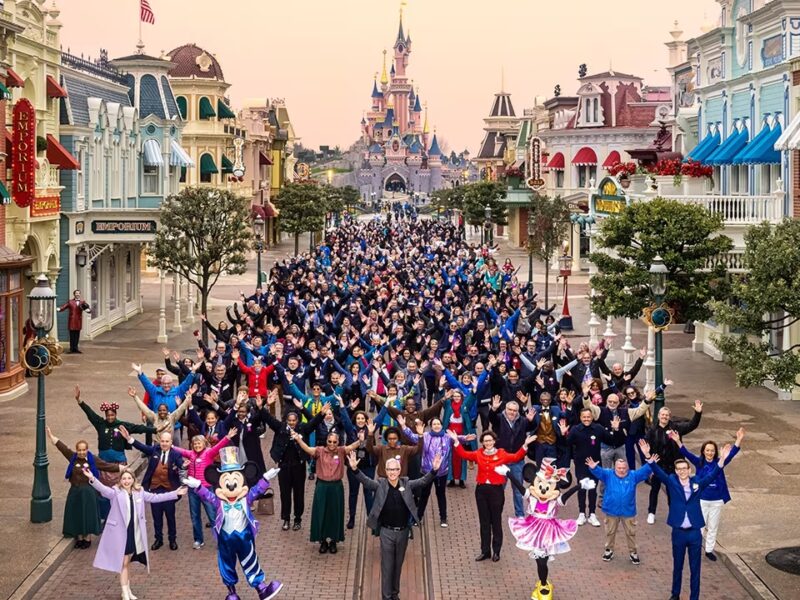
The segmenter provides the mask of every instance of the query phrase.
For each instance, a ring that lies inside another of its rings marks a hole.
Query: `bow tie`
[[[244,508],[243,507],[240,501],[238,501],[233,504],[224,503],[223,508],[226,513],[227,512],[232,509],[234,508],[238,510],[242,510]]]

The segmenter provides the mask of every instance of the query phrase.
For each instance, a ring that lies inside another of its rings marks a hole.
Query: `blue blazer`
[[[149,456],[147,468],[141,484],[147,492],[152,490],[150,488],[153,474],[160,460],[161,453],[161,449],[159,445],[148,446],[134,439],[133,444],[135,448]],[[183,465],[183,456],[172,447],[169,452],[167,460],[168,478],[173,491],[178,489],[181,485],[180,478],[180,471]]]
[[[674,528],[681,528],[687,514],[692,528],[701,529],[705,524],[700,506],[700,501],[703,490],[716,479],[721,470],[718,464],[714,464],[712,468],[699,477],[694,476],[690,478],[691,493],[687,501],[684,490],[676,474],[668,474],[654,462],[650,464],[654,474],[666,485],[670,501],[667,523]]]

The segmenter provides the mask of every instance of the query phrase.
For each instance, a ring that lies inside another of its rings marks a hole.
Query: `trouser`
[[[612,550],[614,549],[616,533],[620,524],[622,524],[629,552],[632,553],[637,553],[636,540],[636,522],[635,517],[622,517],[606,516],[605,521],[605,529],[606,537],[605,548]]]
[[[384,527],[380,531],[381,567],[381,600],[399,600],[399,593],[401,573],[409,537],[408,530],[404,528],[398,531]]]
[[[693,528],[688,529],[672,528],[672,537],[673,568],[672,589],[672,596],[680,597],[683,567],[687,550],[689,557],[690,579],[690,600],[699,600],[700,594],[701,557],[702,547],[702,536],[700,530]]]
[[[312,448],[316,447],[316,432],[312,432],[309,436],[308,445]],[[314,458],[311,458],[308,463],[309,470],[309,474],[316,473],[316,462]]]
[[[482,400],[478,408],[478,415],[480,419],[481,427],[481,432],[487,431],[489,427],[489,419],[488,419],[490,408],[490,400],[484,404]]]
[[[188,493],[189,507],[194,542],[203,543],[204,539],[202,520],[201,507],[204,509],[208,519],[212,524],[215,522],[216,512],[216,508],[213,504],[202,499],[194,489],[190,489]]]
[[[238,581],[236,567],[237,561],[241,564],[244,575],[249,585],[255,587],[264,581],[265,575],[260,566],[252,534],[248,528],[243,531],[235,531],[228,533],[223,530],[218,533],[218,566],[224,585],[235,585]]]
[[[304,491],[306,474],[304,462],[298,462],[293,464],[281,464],[278,476],[279,488],[281,504],[281,518],[284,522],[290,520],[292,505],[293,500],[294,514],[295,521],[300,521],[304,511]]]
[[[512,486],[514,508],[516,517],[520,518],[525,516],[523,495],[516,489],[518,488]],[[511,474],[516,477],[517,481],[523,482],[522,473],[525,461],[524,459],[515,463],[507,463]],[[505,490],[505,486],[508,481],[507,478],[503,485],[503,490]],[[537,464],[540,464],[537,460]]]
[[[709,553],[714,551],[722,511],[724,504],[723,500],[706,501],[701,499],[700,502],[701,510],[706,524],[705,539],[705,552]]]
[[[649,494],[648,509],[648,513],[655,514],[657,508],[658,502],[659,492],[661,488],[662,484],[661,480],[657,477],[653,475],[651,478],[651,488]],[[669,503],[669,495],[667,495],[668,505]],[[666,473],[670,474],[669,472]]]
[[[555,444],[539,443],[538,442],[534,445],[535,459],[536,465],[542,465],[543,458],[549,457],[554,459],[558,459],[558,450]]]
[[[625,443],[626,455],[630,471],[636,469],[636,456],[638,452],[640,459],[640,464],[644,464],[646,462],[642,452],[638,445],[639,440],[644,438],[641,436],[628,436]]]
[[[70,329],[69,334],[70,352],[77,352],[79,349],[80,330],[74,330]]]
[[[435,488],[439,511],[440,521],[447,521],[447,507],[446,494],[447,474],[443,475],[438,475],[429,483],[420,489],[420,495],[418,505],[418,515],[421,520],[424,516],[425,512],[430,496],[432,488]]]
[[[475,494],[480,526],[481,553],[488,554],[491,550],[498,555],[502,546],[503,538],[502,515],[505,497],[502,485],[477,484]]]
[[[177,500],[173,500],[159,503],[151,503],[151,508],[154,526],[154,538],[159,541],[163,541],[163,517],[166,516],[168,531],[168,537],[169,541],[176,541],[176,535],[175,507]],[[170,490],[163,488],[157,488],[149,491],[153,493],[158,494],[169,492]]]
[[[363,488],[363,493],[367,516],[371,511],[374,499],[374,491],[369,490],[363,486],[356,476],[354,470],[347,468],[348,488],[348,514],[350,520],[354,520],[357,508],[359,488]],[[374,479],[375,471],[375,467],[371,466],[358,467],[362,473],[370,479]]]

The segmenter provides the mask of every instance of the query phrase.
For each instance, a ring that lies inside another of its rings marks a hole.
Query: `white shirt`
[[[220,510],[224,510],[223,524],[222,529],[227,533],[231,533],[235,531],[243,531],[247,529],[248,523],[247,516],[243,507],[246,501],[246,497],[236,502],[241,504],[242,508],[235,508],[236,503],[232,504],[223,501]],[[225,511],[225,506],[229,506],[229,510]]]

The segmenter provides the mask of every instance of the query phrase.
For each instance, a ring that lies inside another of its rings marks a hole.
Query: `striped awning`
[[[161,147],[158,141],[154,139],[147,139],[143,145],[143,161],[146,166],[156,167],[160,167],[164,165]]]
[[[595,151],[588,147],[582,147],[577,153],[571,163],[578,166],[590,166],[597,165],[597,157]]]
[[[194,162],[185,150],[180,145],[176,140],[172,139],[171,138],[170,143],[171,152],[170,157],[170,165],[172,166],[189,167],[194,166]]]
[[[602,166],[604,168],[609,168],[621,162],[621,157],[619,151],[614,150],[609,153]]]
[[[565,159],[563,153],[557,151],[550,160],[550,161],[546,166],[547,169],[554,170],[564,170],[565,166]]]

